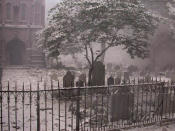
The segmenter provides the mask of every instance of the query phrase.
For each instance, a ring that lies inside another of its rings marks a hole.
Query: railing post
[[[0,98],[1,108],[0,106],[1,110],[1,114],[0,112],[1,116],[0,119],[1,131],[3,131],[3,127],[2,116],[2,111],[3,113],[2,108],[3,104],[1,103],[3,103],[2,96],[2,84],[0,80]]]
[[[77,106],[76,111],[76,131],[79,131],[80,129],[80,88],[76,88],[78,89],[77,92],[77,101],[76,105],[77,103],[76,108]]]
[[[8,83],[8,91],[7,98],[8,106],[7,104],[8,108],[8,131],[10,131],[10,99],[9,86],[9,80]]]
[[[25,105],[24,100],[24,83],[23,81],[23,86],[22,93],[23,91],[22,96],[22,108],[23,118],[23,131],[25,130],[24,127],[25,128],[24,115],[24,103]]]
[[[52,117],[52,131],[54,131],[54,118],[53,113],[54,115],[53,108],[53,99],[54,101],[53,96],[53,81],[51,79],[51,92],[52,98],[51,96],[52,104],[51,102],[52,106],[51,104]]]
[[[162,94],[161,97],[162,95],[161,106],[161,121],[163,118],[164,110],[166,113],[165,109],[164,104],[166,101],[163,99],[166,99],[166,91],[163,81],[161,84],[161,89],[159,90],[161,90],[160,94]]]
[[[60,131],[61,129],[61,121],[60,123],[61,115],[60,111],[61,107],[60,104],[61,100],[60,102],[61,96],[59,84],[59,80],[58,82],[58,97],[59,95],[58,100],[58,107],[59,111],[58,114],[59,124],[58,122],[59,126],[58,124],[58,130]]]
[[[39,83],[38,81],[37,88],[37,131],[40,131],[40,102],[39,89]]]

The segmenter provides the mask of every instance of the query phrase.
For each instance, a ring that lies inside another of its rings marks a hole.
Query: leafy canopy
[[[149,44],[148,42],[149,36],[153,34],[155,27],[154,20],[151,14],[148,12],[146,10],[139,0],[64,0],[57,4],[54,8],[50,10],[50,18],[48,26],[38,34],[38,44],[46,50],[50,56],[57,56],[61,54],[68,54],[82,52],[86,52],[86,58],[91,65],[93,61],[97,61],[105,52],[105,51],[111,47],[117,46],[121,46],[128,52],[133,59],[135,56],[143,58],[147,57],[149,53]],[[106,47],[102,50],[97,53],[93,52],[93,46],[97,44],[104,44],[105,42]],[[96,54],[96,56],[93,55]]]

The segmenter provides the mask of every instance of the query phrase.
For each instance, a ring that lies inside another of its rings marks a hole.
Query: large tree
[[[154,19],[150,13],[146,11],[146,10],[139,0],[64,0],[57,4],[54,8],[50,10],[50,18],[48,26],[38,34],[38,42],[40,46],[44,48],[47,53],[51,56],[57,57],[61,54],[68,54],[81,52],[85,53],[85,57],[88,63],[89,67],[89,83],[90,85],[92,72],[94,68],[94,63],[100,60],[100,59],[107,50],[115,46],[121,46],[132,58],[137,57],[144,58],[148,56],[149,52],[149,41],[148,43],[149,36],[153,34],[155,28]],[[102,50],[95,50],[94,47],[98,44],[106,44]]]

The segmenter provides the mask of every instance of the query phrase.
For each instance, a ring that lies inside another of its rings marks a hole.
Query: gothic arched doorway
[[[24,43],[21,41],[17,39],[15,39],[11,41],[7,44],[7,51],[8,55],[9,65],[23,65],[24,63],[25,47]]]

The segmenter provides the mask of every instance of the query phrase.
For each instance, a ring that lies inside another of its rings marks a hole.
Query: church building
[[[0,0],[0,63],[3,66],[43,66],[45,62],[44,61],[44,56],[41,50],[37,49],[35,45],[35,33],[43,28],[45,24],[45,0]]]

